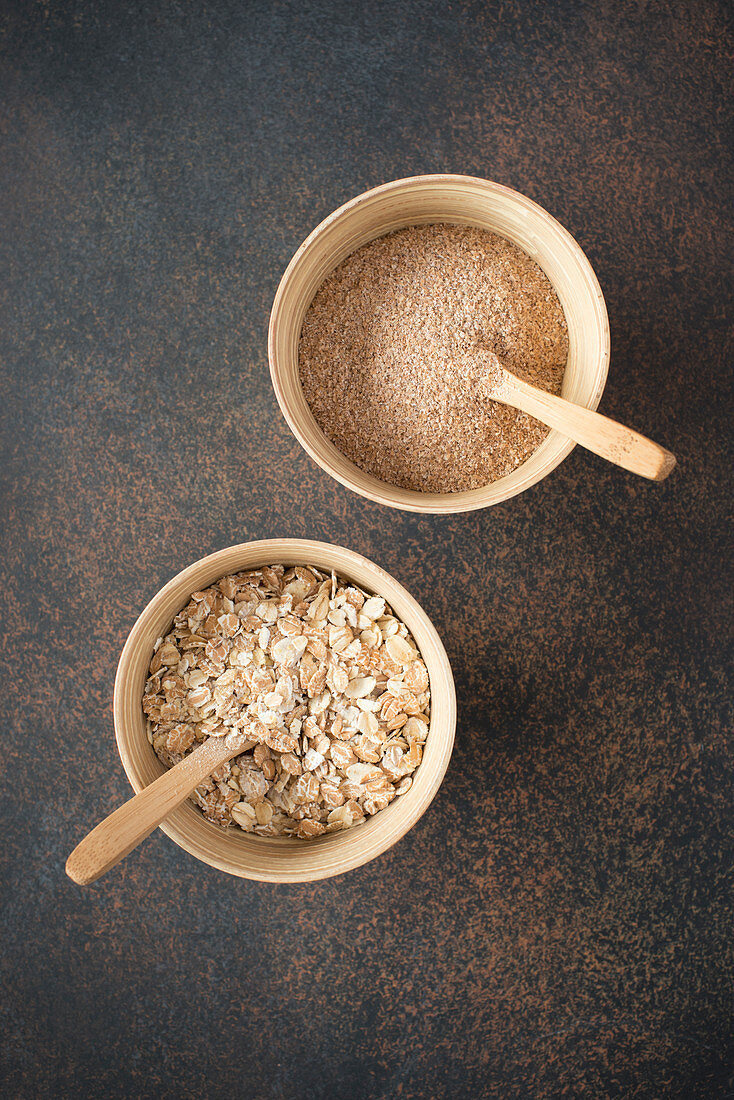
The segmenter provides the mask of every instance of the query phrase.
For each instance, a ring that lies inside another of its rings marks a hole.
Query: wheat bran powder
[[[340,451],[363,470],[392,485],[424,492],[454,492],[481,487],[511,472],[535,451],[548,434],[548,429],[528,415],[500,404],[481,394],[481,353],[493,352],[508,369],[530,383],[559,394],[568,353],[568,329],[559,300],[542,269],[516,245],[484,229],[446,224],[409,227],[373,240],[345,259],[322,283],[305,316],[299,344],[299,372],[304,395],[319,426]]]

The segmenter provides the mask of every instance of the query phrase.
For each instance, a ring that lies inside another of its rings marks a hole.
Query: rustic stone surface
[[[2,925],[0,1079],[8,1097],[333,1097],[722,1096],[730,1093],[732,753],[726,679],[731,602],[723,574],[730,527],[730,332],[726,319],[731,42],[724,3],[437,3],[367,5],[337,2],[105,4],[8,1],[2,11],[0,204],[3,626]],[[116,658],[142,604],[182,565],[230,542],[278,534],[321,537],[367,553],[405,582],[431,611],[455,666],[461,711],[454,759],[433,807],[404,841],[370,866],[324,884],[279,888],[238,881],[203,867],[159,834],[94,887],[82,891],[64,878],[63,861],[76,840],[130,792],[113,745],[111,697]],[[414,518],[353,497],[314,467],[287,431],[268,383],[265,342],[269,305],[290,254],[323,215],[367,186],[416,171],[472,172],[516,187],[547,206],[587,249],[609,303],[614,355],[602,409],[672,447],[681,467],[658,488],[577,450],[547,481],[505,506],[459,518]]]

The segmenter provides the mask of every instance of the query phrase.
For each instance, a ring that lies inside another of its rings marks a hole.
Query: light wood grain
[[[119,754],[128,777],[136,793],[146,788],[165,772],[147,739],[141,700],[155,640],[166,632],[175,614],[185,605],[192,592],[203,589],[228,573],[274,563],[291,564],[311,563],[326,571],[333,569],[369,591],[383,595],[407,625],[425,661],[430,678],[431,708],[429,732],[421,765],[416,771],[412,788],[363,825],[308,841],[286,838],[254,837],[234,828],[226,832],[208,822],[190,801],[180,804],[161,823],[160,828],[183,849],[209,865],[240,877],[275,882],[309,881],[339,874],[373,859],[401,838],[427,809],[443,779],[452,752],[456,720],[456,701],[453,677],[445,649],[427,614],[403,586],[376,564],[346,548],[303,539],[275,539],[232,546],[204,558],[185,569],[155,595],[135,623],[123,649],[116,676],[114,696],[114,722]]]
[[[121,806],[94,828],[77,846],[66,861],[66,872],[77,884],[89,884],[113,867],[154,830],[168,814],[185,800],[199,784],[219,766],[242,751],[241,739],[230,745],[228,738],[210,738],[198,747],[183,760]]]
[[[323,279],[351,252],[373,238],[406,226],[442,222],[477,226],[495,232],[516,243],[544,269],[562,304],[569,331],[569,353],[563,384],[563,397],[577,405],[596,409],[606,381],[610,350],[609,324],[602,292],[587,258],[570,234],[542,208],[518,192],[489,181],[460,175],[427,175],[394,181],[360,195],[331,214],[310,235],[295,254],[281,280],[271,312],[268,343],[271,378],[282,413],[305,450],[329,474],[351,490],[384,505],[424,513],[456,513],[481,508],[504,501],[536,483],[552,471],[573,449],[574,443],[566,435],[554,430],[532,456],[513,472],[482,488],[458,493],[431,494],[402,489],[367,475],[340,453],[316,423],[305,400],[298,376],[298,342],[304,316]]]
[[[594,453],[629,471],[649,479],[663,481],[674,468],[676,461],[673,454],[658,444],[633,430],[594,411],[574,404],[525,382],[501,366],[496,356],[492,356],[494,368],[488,377],[487,392],[493,399],[525,412],[558,431]]]

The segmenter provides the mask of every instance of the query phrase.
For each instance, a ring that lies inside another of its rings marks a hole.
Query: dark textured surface
[[[731,331],[726,320],[730,247],[731,40],[724,3],[401,3],[312,2],[6,3],[2,5],[0,200],[3,629],[2,633],[2,1084],[7,1097],[602,1097],[718,1097],[732,1094],[732,759],[728,711]],[[111,694],[117,656],[139,609],[167,578],[199,555],[235,541],[281,534],[322,537],[361,550],[395,573],[430,610],[454,662],[461,709],[455,756],[434,805],[404,841],[370,866],[324,884],[280,888],[239,881],[206,869],[158,834],[94,887],[81,891],[63,876],[64,857],[87,828],[129,794],[111,731]],[[283,267],[306,233],[335,206],[372,184],[416,172],[449,170],[479,174],[519,188],[557,215],[587,250],[608,300],[614,352],[602,409],[673,447],[680,469],[658,488],[578,450],[545,482],[504,506],[459,518],[414,518],[350,496],[313,466],[287,432],[270,389],[265,356],[268,310]]]

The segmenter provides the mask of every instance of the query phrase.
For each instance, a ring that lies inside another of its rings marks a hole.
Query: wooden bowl
[[[397,581],[371,561],[347,549],[310,540],[278,539],[235,545],[197,561],[171,580],[149,603],[133,627],[121,654],[114,688],[114,721],[118,748],[126,774],[137,793],[165,771],[148,741],[141,702],[155,640],[166,633],[176,613],[187,604],[190,595],[229,573],[270,564],[310,564],[327,571],[332,569],[370,592],[384,596],[412,633],[428,669],[431,694],[431,718],[423,758],[409,790],[364,824],[309,841],[251,836],[237,829],[225,831],[207,821],[193,804],[187,801],[164,821],[160,828],[183,849],[209,865],[241,877],[274,882],[308,881],[332,876],[362,865],[394,845],[424,813],[440,786],[452,752],[456,720],[455,688],[449,661],[438,634],[425,612]]]
[[[392,486],[364,472],[343,455],[319,428],[303,396],[298,373],[298,343],[305,313],[324,278],[353,251],[373,238],[410,225],[443,222],[470,225],[493,231],[516,243],[541,266],[557,292],[568,324],[570,348],[561,395],[568,400],[596,410],[606,381],[610,349],[608,314],[599,284],[583,251],[567,231],[540,206],[514,190],[486,180],[458,175],[425,175],[389,182],[354,198],[326,218],[301,245],[283,274],[271,312],[268,347],[272,383],[283,415],[302,446],[327,473],[355,492],[382,504],[415,512],[446,513],[469,511],[497,503],[518,494],[550,473],[573,449],[574,443],[554,429],[535,453],[511,473],[483,487],[468,491],[441,494],[423,493]]]

